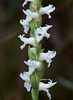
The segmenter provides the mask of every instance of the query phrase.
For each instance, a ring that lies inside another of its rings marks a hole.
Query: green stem
[[[42,77],[43,77],[44,71],[44,66],[42,61],[41,63],[41,70],[39,71],[36,70],[30,77],[32,86],[31,92],[32,100],[38,100],[39,90],[38,91],[39,86],[39,82]],[[39,21],[37,22],[33,20],[30,22],[30,30],[31,28],[30,33],[30,37],[34,37],[35,39],[35,30],[33,29],[36,29],[40,27],[42,23],[42,18],[40,14],[39,13],[39,10],[41,6],[41,0],[34,0],[36,1],[36,5],[35,3],[34,7],[32,3],[30,3],[30,7],[29,7],[32,12],[36,12],[40,15],[39,16]],[[41,42],[39,43],[38,44],[36,40],[36,55],[33,55],[30,49],[30,46],[28,49],[28,53],[29,59],[34,60],[38,61],[37,60],[39,61],[39,55],[41,51],[42,47],[41,49]]]

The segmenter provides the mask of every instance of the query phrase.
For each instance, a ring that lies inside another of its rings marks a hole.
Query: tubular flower
[[[35,0],[25,0],[23,4],[22,3],[23,8],[27,3],[28,1],[33,3],[34,5],[36,3]]]
[[[21,11],[25,12],[23,13],[27,15],[26,19],[29,18],[31,22],[32,18],[33,19],[36,21],[40,20],[39,19],[39,14],[36,12],[31,12],[28,8],[26,11],[24,10]]]
[[[37,28],[37,30],[35,30],[35,33],[36,41],[39,42],[45,37],[48,39],[50,36],[51,35],[47,33],[47,30],[51,28],[53,26],[51,25],[47,25],[44,27]]]
[[[40,70],[41,68],[41,63],[38,61],[32,60],[30,59],[26,62],[25,60],[24,63],[29,66],[29,73],[30,75],[36,70],[34,69]]]
[[[42,61],[46,60],[47,64],[48,62],[48,67],[49,67],[52,61],[52,57],[53,59],[56,55],[56,50],[55,52],[53,51],[48,50],[48,52],[46,53],[40,53],[39,59]]]
[[[56,8],[52,6],[54,5],[50,5],[49,3],[49,5],[45,7],[41,7],[39,11],[39,12],[41,15],[46,14],[47,14],[50,19],[51,17],[50,13],[54,11],[55,9]]]
[[[43,91],[47,92],[47,94],[50,100],[51,98],[51,94],[49,92],[49,88],[55,85],[57,82],[52,82],[52,80],[49,80],[51,81],[47,83],[49,84],[45,84],[42,82],[39,83],[39,91]]]
[[[29,73],[28,72],[24,72],[23,75],[21,72],[20,77],[25,81],[24,84],[25,89],[26,88],[29,93],[30,90],[32,85],[31,85]]]
[[[23,25],[24,31],[27,35],[27,33],[29,29],[29,21],[31,20],[27,19],[27,20],[21,19],[20,22],[21,25]]]
[[[33,46],[36,46],[35,42],[35,38],[34,37],[26,38],[25,39],[24,35],[25,34],[21,35],[18,36],[23,43],[24,41],[24,44],[20,46],[21,50],[27,45],[25,44],[29,44]]]
[[[34,13],[29,10],[25,10],[27,11],[23,10],[23,12],[27,15],[25,20],[23,19],[20,20],[20,24],[23,25],[24,29],[24,33],[25,31],[26,35],[29,29],[29,23],[32,19],[38,21],[39,19],[39,14],[35,12]]]

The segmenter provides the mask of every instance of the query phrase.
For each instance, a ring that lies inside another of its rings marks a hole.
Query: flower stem
[[[39,91],[38,87],[39,89],[39,84],[40,80],[43,76],[44,72],[44,66],[42,61],[41,63],[41,70],[39,71],[36,70],[30,77],[32,86],[31,92],[32,100],[38,100]],[[29,7],[32,12],[37,12],[39,15],[39,20],[37,21],[32,20],[30,23],[30,37],[33,37],[31,36],[35,37],[35,29],[39,28],[41,26],[42,22],[42,17],[39,13],[39,9],[41,6],[41,1],[40,0],[36,0],[36,4],[33,5],[31,2],[30,6],[31,7]],[[31,56],[33,55],[30,56],[30,51],[31,53],[30,48],[29,46],[28,50],[29,48],[28,52],[28,55],[31,60],[34,60],[32,59],[37,60],[39,61],[39,55],[41,51],[42,47],[41,49],[41,43],[37,43],[37,41],[34,42],[36,42],[36,46],[35,49],[36,47],[36,52],[35,59]]]

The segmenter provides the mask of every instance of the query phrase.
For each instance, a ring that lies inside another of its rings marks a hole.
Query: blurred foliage
[[[30,93],[27,92],[26,89],[23,88],[23,82],[19,77],[19,73],[25,71],[23,70],[27,70],[26,67],[23,62],[25,60],[27,60],[27,55],[26,50],[27,52],[27,47],[22,51],[21,52],[19,47],[20,45],[20,41],[17,36],[22,33],[23,33],[23,29],[19,22],[20,19],[25,18],[25,16],[22,12],[22,7],[21,5],[24,0],[3,0],[1,1],[0,2],[0,100],[31,100]],[[45,38],[42,44],[44,46],[42,47],[46,49],[46,51],[49,49],[58,51],[57,52],[57,56],[54,58],[50,68],[48,70],[47,67],[46,67],[45,78],[49,78],[53,79],[58,82],[57,85],[51,88],[50,91],[52,95],[52,100],[73,100],[73,0],[43,0],[42,5],[46,6],[49,4],[54,4],[55,7],[56,5],[56,9],[54,13],[52,13],[52,19],[50,20],[47,19],[47,16],[44,15],[43,18],[43,23],[41,24],[45,25],[46,21],[49,24],[53,24],[53,28],[52,28],[47,32],[51,33],[51,35],[50,39],[46,40]],[[43,100],[48,100],[48,98],[44,92],[40,92],[40,94],[39,98]],[[27,9],[29,4],[28,2],[28,5],[25,6],[25,9]],[[44,65],[47,66],[46,64]]]

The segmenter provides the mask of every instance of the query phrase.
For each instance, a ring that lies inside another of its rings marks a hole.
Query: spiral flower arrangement
[[[55,85],[58,82],[52,82],[52,80],[48,79],[50,81],[46,84],[42,82],[42,80],[46,80],[47,79],[43,79],[44,71],[45,67],[43,61],[46,61],[48,63],[48,67],[50,67],[52,60],[56,55],[56,51],[52,51],[48,50],[45,54],[44,51],[42,48],[41,43],[43,38],[46,37],[48,39],[50,36],[51,35],[47,33],[47,30],[51,28],[53,26],[51,25],[46,25],[43,27],[41,27],[42,21],[42,15],[47,14],[49,19],[51,18],[51,17],[50,13],[54,11],[55,9],[55,7],[54,6],[49,4],[48,6],[44,7],[41,6],[41,0],[25,0],[23,4],[22,5],[24,8],[27,3],[27,2],[31,2],[30,3],[29,9],[25,10],[22,10],[25,15],[26,15],[26,19],[22,19],[20,20],[20,24],[23,26],[24,30],[24,31],[25,34],[18,36],[23,43],[24,44],[20,46],[21,50],[28,44],[29,44],[28,51],[28,55],[29,59],[28,61],[24,61],[24,62],[28,67],[28,72],[26,72],[20,73],[20,77],[24,80],[24,87],[27,89],[28,93],[31,89],[31,92],[32,100],[38,100],[39,91],[41,91],[41,90],[46,92],[48,97],[49,97],[49,100],[51,99],[51,94],[49,92],[49,88]],[[25,37],[25,35],[26,34],[28,33],[29,27],[30,29],[30,37],[28,38]]]

